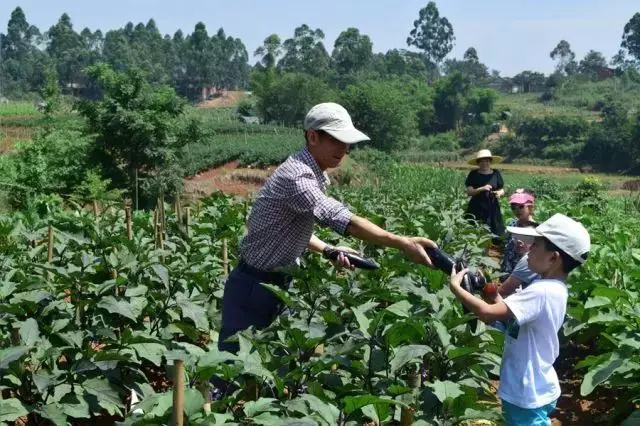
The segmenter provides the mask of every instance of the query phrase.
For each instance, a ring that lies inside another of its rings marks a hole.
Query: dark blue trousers
[[[218,350],[234,353],[239,352],[239,344],[235,342],[226,342],[225,340],[240,331],[253,326],[257,329],[265,328],[271,324],[282,311],[284,306],[278,297],[268,289],[261,285],[261,283],[273,284],[287,290],[291,282],[291,277],[285,273],[263,271],[253,268],[242,261],[231,272],[225,284],[222,305],[222,325],[219,337]]]

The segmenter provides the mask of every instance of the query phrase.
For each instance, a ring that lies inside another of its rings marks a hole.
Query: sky
[[[346,28],[355,27],[371,38],[375,52],[407,48],[406,39],[421,8],[427,5],[427,0],[326,0],[315,2],[304,0],[173,0],[1,0],[0,5],[0,31],[4,33],[12,10],[18,6],[22,7],[29,22],[44,31],[56,23],[63,13],[68,13],[77,32],[85,28],[106,31],[123,27],[127,22],[144,23],[153,18],[162,34],[172,34],[178,29],[191,34],[196,23],[202,21],[211,35],[222,27],[228,35],[240,38],[246,45],[252,64],[256,62],[253,52],[269,34],[277,33],[283,40],[292,36],[295,28],[303,24],[322,29],[325,34],[325,46],[330,53],[336,38]],[[475,47],[481,61],[504,76],[513,76],[524,69],[548,73],[554,70],[554,63],[548,55],[561,39],[567,39],[579,60],[591,49],[602,52],[608,60],[619,50],[624,26],[636,12],[640,12],[640,0],[436,0],[441,15],[446,17],[453,26],[456,39],[450,57],[460,58],[469,46]]]

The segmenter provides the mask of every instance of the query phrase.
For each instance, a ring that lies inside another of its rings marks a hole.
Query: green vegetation
[[[43,208],[0,217],[0,260],[4,266],[0,291],[0,378],[6,397],[0,403],[7,422],[29,413],[34,422],[41,417],[57,422],[84,419],[100,412],[131,424],[159,424],[171,418],[172,393],[156,375],[172,377],[174,360],[185,360],[187,412],[190,424],[208,424],[215,415],[216,422],[254,422],[278,424],[296,419],[312,424],[335,424],[340,418],[353,425],[373,419],[385,423],[399,418],[404,407],[413,408],[415,422],[456,422],[465,419],[501,419],[490,381],[498,376],[502,337],[498,331],[482,326],[472,334],[472,321],[447,289],[447,277],[435,270],[409,264],[399,253],[372,247],[361,247],[383,265],[379,271],[335,274],[319,256],[308,255],[288,294],[274,290],[295,312],[280,318],[266,330],[241,333],[241,352],[236,356],[216,351],[223,279],[222,238],[228,239],[231,266],[236,263],[236,244],[243,230],[248,204],[219,194],[203,201],[191,217],[190,229],[172,213],[167,213],[163,238],[155,237],[151,213],[134,213],[132,239],[128,239],[124,213],[116,207],[100,214],[62,209],[55,198],[40,199]],[[597,211],[566,195],[564,186],[559,200],[541,197],[536,210],[539,221],[560,210],[585,222],[595,246],[586,266],[570,276],[569,318],[561,334],[562,345],[586,344],[589,353],[571,372],[581,380],[581,395],[596,398],[623,388],[630,394],[619,397],[614,411],[593,421],[618,423],[632,414],[638,389],[636,314],[637,288],[633,277],[640,273],[640,255],[637,251],[638,222],[617,205],[603,204]],[[449,251],[456,253],[467,243],[473,264],[491,274],[498,265],[485,255],[490,237],[464,220],[463,171],[388,164],[371,156],[374,171],[358,188],[333,188],[332,193],[354,209],[397,233],[428,235]],[[228,395],[212,405],[213,415],[205,416],[201,386],[212,374],[221,374],[241,387],[251,377],[259,383],[258,400],[232,410],[243,394]],[[585,181],[576,193],[589,197],[602,190],[597,182]],[[52,227],[53,243],[50,257],[47,250],[48,225]],[[320,237],[341,244],[331,232],[319,230]],[[133,407],[127,398],[133,390],[141,401]]]

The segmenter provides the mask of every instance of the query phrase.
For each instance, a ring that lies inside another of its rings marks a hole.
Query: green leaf
[[[140,285],[131,288],[127,288],[125,292],[125,296],[128,297],[146,296],[148,292],[148,287],[144,285]]]
[[[184,398],[184,411],[187,417],[189,417],[199,412],[203,412],[203,407],[205,400],[200,391],[193,388],[189,388],[185,389]]]
[[[60,409],[68,416],[77,419],[87,419],[91,417],[89,413],[89,403],[85,400],[83,395],[78,395],[72,392],[71,391],[71,386],[65,384],[64,386],[69,386],[69,390],[63,388],[62,392],[67,392],[59,401]],[[56,395],[60,387],[60,386],[56,386]]]
[[[11,363],[21,358],[21,357],[29,352],[31,348],[26,346],[18,346],[0,350],[0,369],[7,369]]]
[[[595,367],[590,368],[586,375],[584,377],[581,385],[580,392],[582,396],[588,395],[601,383],[607,380],[619,367],[623,365],[624,361],[617,352],[614,352],[609,359],[609,360]]]
[[[313,395],[309,394],[304,394],[299,398],[305,401],[309,404],[310,409],[317,413],[325,422],[330,425],[334,425],[338,423],[339,415],[340,413],[338,408],[333,405],[325,403],[317,397]]]
[[[0,421],[5,421],[12,422],[20,417],[25,416],[29,414],[29,412],[22,403],[21,401],[15,398],[0,400]]]
[[[67,420],[66,422],[67,417],[60,406],[56,403],[51,403],[53,404],[49,404],[42,409],[38,411],[43,417],[50,420],[57,426],[67,426]]]
[[[445,326],[439,321],[434,319],[433,324],[435,329],[438,336],[443,347],[446,348],[450,345],[451,338],[450,334]]]
[[[96,378],[91,378],[82,383],[82,388],[88,393],[96,397],[101,407],[105,408],[112,415],[117,413],[113,408],[122,408],[123,406],[119,394],[106,379]]]
[[[436,381],[433,383],[427,385],[432,388],[436,396],[440,402],[445,402],[448,398],[455,399],[464,394],[460,386],[456,383],[449,381]]]
[[[118,314],[134,321],[138,320],[137,319],[129,302],[122,300],[118,300],[111,296],[107,296],[100,301],[97,306],[108,311],[108,312]]]
[[[400,401],[390,399],[386,399],[378,397],[371,395],[361,395],[357,396],[344,397],[343,401],[344,405],[344,410],[345,414],[349,415],[357,410],[362,408],[368,405],[376,404],[400,405],[408,408],[408,406]]]
[[[80,330],[71,331],[64,333],[58,333],[59,336],[69,344],[77,348],[81,349],[83,345],[84,335],[84,331]]]
[[[386,310],[398,316],[403,317],[409,317],[412,306],[408,301],[404,300],[393,304],[386,308]]]
[[[478,352],[480,350],[476,347],[456,347],[458,348],[453,348],[447,352],[447,354],[448,358],[452,360],[455,359],[468,355],[473,354]]]
[[[8,281],[4,281],[0,286],[0,299],[2,299],[6,298],[12,294],[17,288],[17,283],[12,282]]]
[[[610,299],[606,297],[600,296],[596,296],[594,297],[590,297],[585,304],[584,308],[587,309],[603,306],[609,305],[612,303]]]
[[[361,409],[362,413],[367,417],[373,421],[376,425],[380,425],[380,419],[374,405],[367,405]]]
[[[153,264],[152,268],[156,275],[168,290],[169,287],[169,274],[168,270],[164,265],[160,264]]]
[[[293,307],[294,303],[292,299],[289,295],[287,291],[285,291],[279,287],[274,285],[265,283],[261,283],[261,285],[265,287],[274,293],[285,305],[289,307]]]
[[[250,401],[246,402],[243,408],[244,412],[247,417],[253,417],[260,413],[264,412],[279,411],[278,407],[273,404],[278,400],[271,398],[265,398],[261,397],[256,401]]]
[[[368,328],[370,324],[370,321],[360,309],[361,308],[351,308],[354,314],[360,330],[363,333],[364,337],[369,338],[370,336],[369,331],[368,333]]]
[[[64,318],[62,319],[58,319],[54,320],[52,324],[51,333],[57,333],[63,330],[71,321],[69,318]]]
[[[616,313],[610,312],[606,312],[598,311],[597,314],[590,318],[589,317],[588,324],[597,323],[622,322],[626,322],[626,318]]]
[[[282,420],[280,416],[276,416],[268,412],[264,412],[252,418],[252,423],[265,426],[282,426]]]
[[[390,365],[391,371],[393,373],[395,373],[401,369],[405,365],[415,359],[422,358],[426,354],[433,351],[430,347],[422,345],[406,345],[408,346],[403,346],[397,349],[393,358]]]
[[[183,316],[190,319],[194,321],[196,327],[202,330],[209,330],[209,324],[205,308],[194,303],[190,300],[182,295],[177,297],[176,301],[179,307],[181,308]]]
[[[160,366],[162,361],[162,357],[164,353],[167,349],[164,345],[157,343],[133,343],[128,345],[131,348],[135,350],[138,355],[138,357],[143,358],[148,360],[157,366]]]
[[[45,370],[40,370],[32,374],[32,379],[38,390],[43,395],[49,387],[50,387],[55,376],[49,372]]]
[[[137,404],[136,409],[142,410],[145,414],[145,418],[161,417],[165,415],[173,405],[173,392],[166,392],[161,394],[155,394],[145,398],[141,402]]]
[[[24,321],[20,327],[19,332],[21,338],[24,345],[28,346],[32,346],[40,340],[40,334],[37,322],[34,318],[29,318]]]

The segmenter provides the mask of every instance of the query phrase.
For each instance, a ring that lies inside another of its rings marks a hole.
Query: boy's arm
[[[452,270],[450,285],[450,289],[459,300],[464,304],[466,308],[472,312],[482,321],[486,323],[491,323],[497,321],[505,321],[515,317],[514,315],[498,294],[494,304],[490,304],[477,297],[463,289],[460,284],[465,273],[469,270],[465,269],[456,274],[455,267]]]

